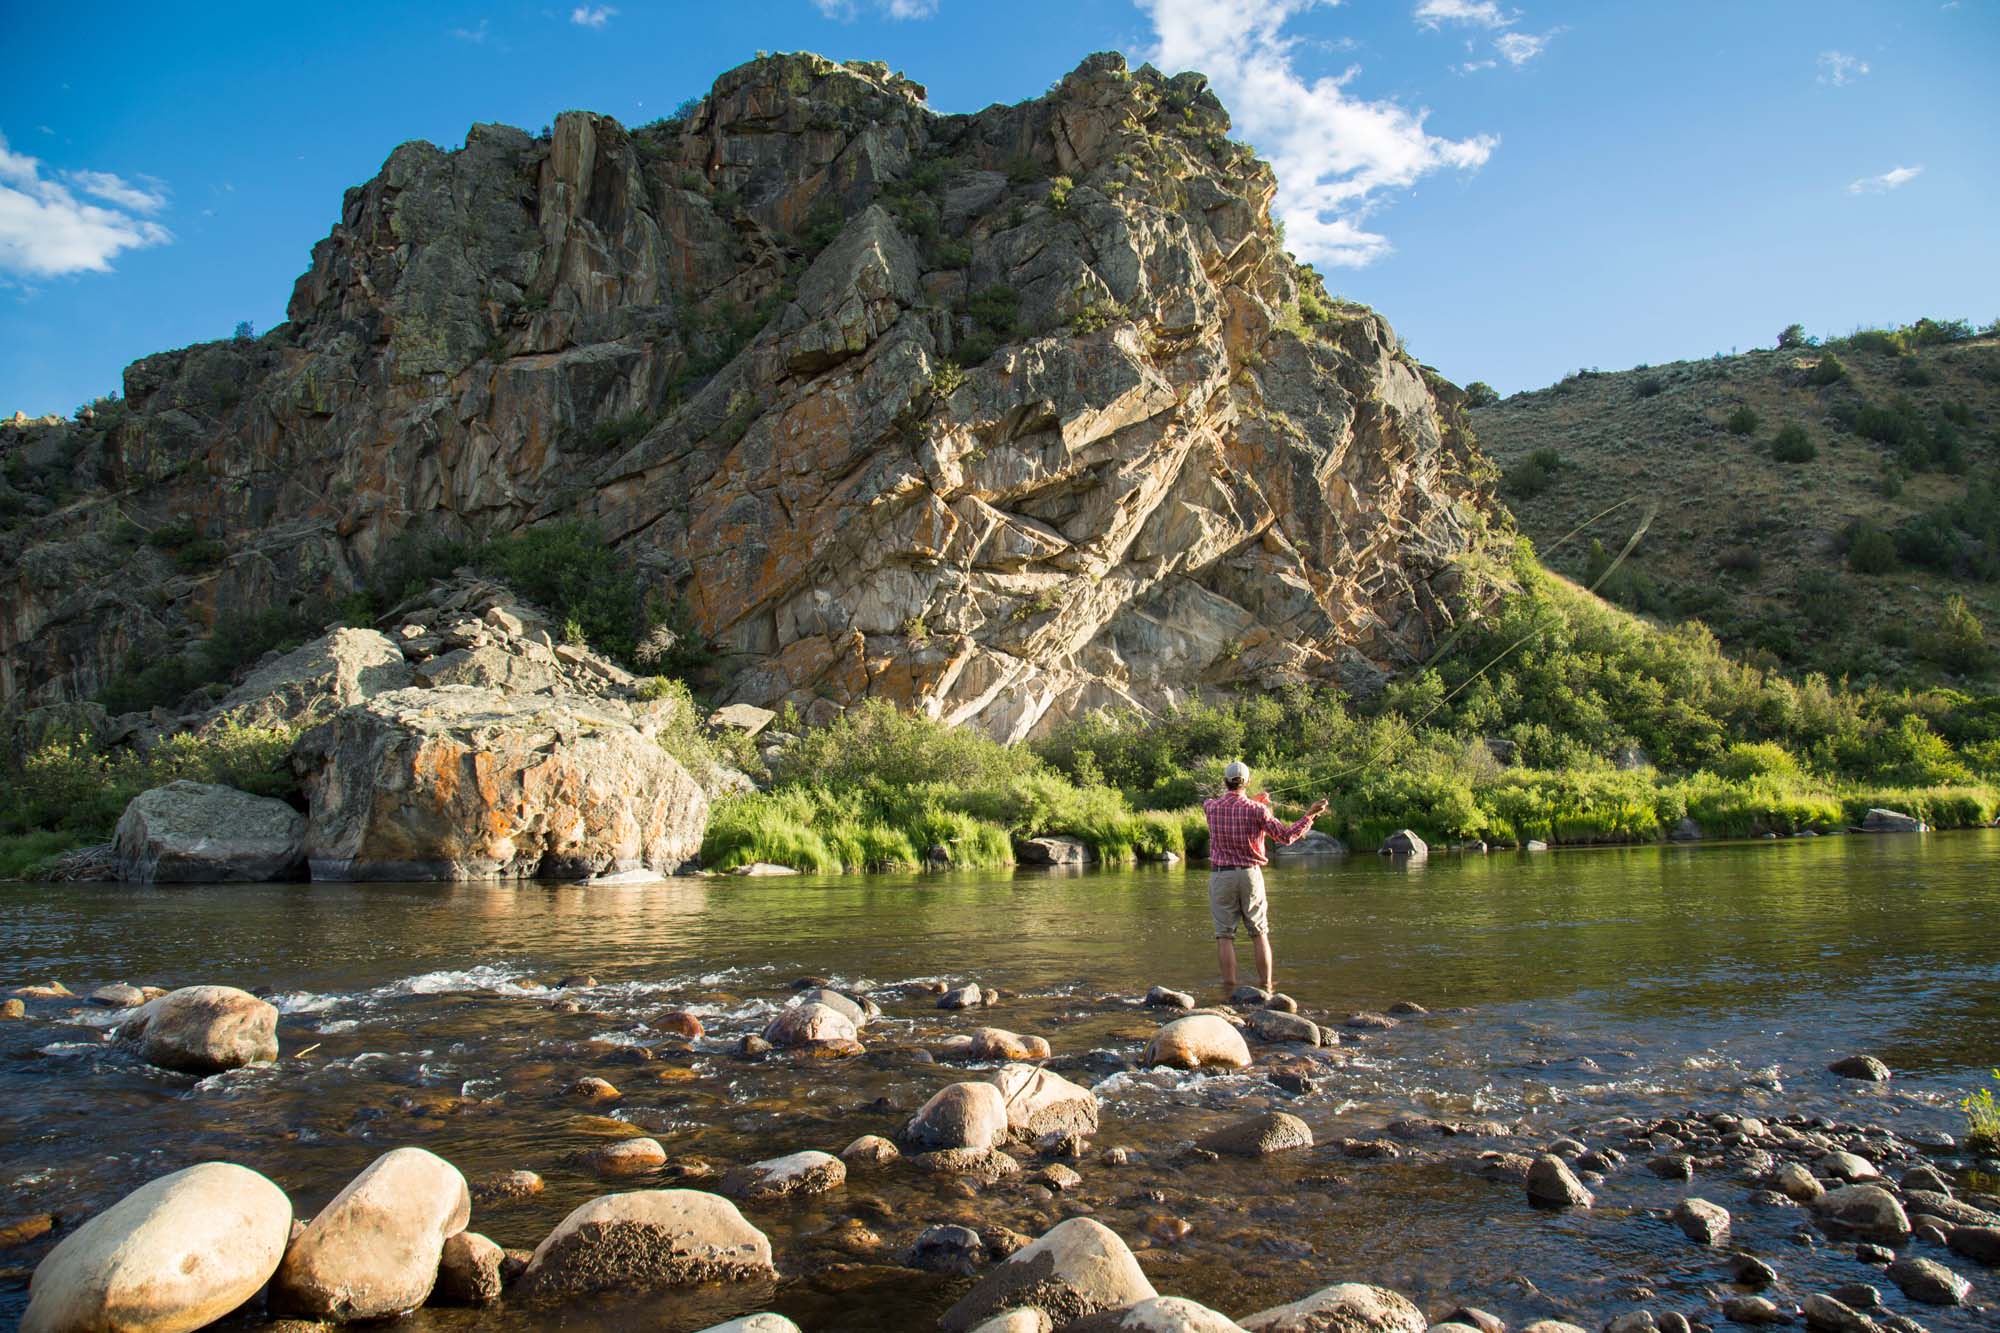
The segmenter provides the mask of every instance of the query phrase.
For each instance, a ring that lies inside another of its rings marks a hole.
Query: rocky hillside
[[[5,464],[0,700],[10,710],[96,695],[123,663],[182,650],[228,614],[268,607],[334,607],[428,537],[475,539],[565,517],[594,523],[642,580],[633,634],[668,623],[714,650],[717,698],[820,711],[878,695],[1012,739],[1098,704],[1156,705],[1198,685],[1252,687],[1303,675],[1364,685],[1422,651],[1452,619],[1453,561],[1484,521],[1452,390],[1411,362],[1380,316],[1327,298],[1317,276],[1288,258],[1270,221],[1271,169],[1228,138],[1229,118],[1196,73],[1171,78],[1094,55],[1041,99],[964,116],[929,112],[922,88],[879,65],[781,54],[732,70],[684,117],[631,130],[597,114],[565,113],[545,136],[480,124],[457,152],[409,142],[345,200],[277,330],[144,358],[125,371],[124,393],[63,424],[0,428]]]
[[[2000,337],[1927,321],[1902,331],[1870,331],[1832,342],[1609,373],[1580,372],[1549,388],[1517,395],[1470,412],[1480,444],[1503,469],[1502,495],[1550,565],[1585,582],[1595,581],[1650,509],[1656,514],[1630,558],[1599,589],[1612,600],[1663,619],[1700,618],[1736,653],[1796,669],[1895,683],[1943,682],[1990,691],[2000,680]],[[1627,502],[1560,547],[1563,536],[1621,501]],[[1983,626],[1985,644],[1975,642],[1954,598]]]

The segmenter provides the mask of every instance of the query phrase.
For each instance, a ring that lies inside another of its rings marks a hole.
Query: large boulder
[[[277,1058],[279,1047],[275,1031],[279,1011],[274,1006],[242,990],[227,986],[204,985],[181,988],[140,1005],[116,1030],[118,1038],[135,1043],[142,1058],[154,1066],[188,1073],[209,1074]]]
[[[537,1247],[518,1283],[524,1296],[575,1294],[608,1289],[661,1287],[713,1281],[775,1277],[770,1242],[729,1200],[703,1191],[672,1189],[605,1195],[577,1207]]]
[[[228,882],[264,882],[294,877],[304,868],[307,820],[284,801],[252,795],[227,786],[181,780],[140,793],[130,801],[116,828],[112,845],[119,879],[143,883]]]
[[[1427,842],[1412,829],[1404,828],[1393,833],[1383,840],[1378,849],[1381,854],[1407,857],[1411,859],[1422,859],[1427,857],[1429,849]]]
[[[1300,1118],[1285,1112],[1267,1112],[1248,1117],[1204,1135],[1196,1144],[1204,1150],[1230,1156],[1257,1157],[1313,1146],[1313,1136],[1309,1126]]]
[[[798,998],[799,1005],[820,1004],[837,1010],[848,1019],[857,1030],[863,1028],[880,1016],[881,1010],[872,1000],[856,999],[838,991],[823,987],[813,987],[801,993]]]
[[[210,722],[225,720],[243,725],[266,726],[310,725],[327,719],[345,707],[413,684],[413,674],[402,649],[379,631],[343,626],[255,669],[222,700]]]
[[[962,1082],[948,1085],[928,1100],[903,1128],[903,1139],[909,1146],[926,1149],[993,1149],[1005,1143],[1009,1133],[1008,1105],[1000,1088],[986,1082]]]
[[[1312,856],[1346,856],[1349,848],[1337,837],[1319,830],[1309,830],[1291,844],[1273,845],[1272,850],[1278,858]]]
[[[1069,1333],[1244,1333],[1242,1326],[1217,1311],[1193,1301],[1178,1297],[1153,1297],[1117,1309],[1105,1311],[1065,1325]]]
[[[1037,1307],[1047,1312],[1057,1329],[1098,1312],[1125,1307],[1158,1295],[1128,1247],[1113,1231],[1092,1219],[1080,1216],[1061,1223],[999,1265],[946,1312],[939,1322],[945,1333],[961,1333],[999,1313],[1018,1307]]]
[[[1324,1288],[1301,1300],[1262,1311],[1238,1321],[1251,1333],[1426,1333],[1427,1319],[1405,1296],[1387,1289],[1360,1283],[1344,1283]]]
[[[1859,1184],[1828,1191],[1811,1203],[1821,1223],[1835,1230],[1854,1234],[1870,1240],[1899,1241],[1910,1235],[1912,1228],[1902,1203],[1884,1188],[1876,1185]]]
[[[385,1318],[423,1304],[435,1286],[446,1241],[466,1228],[470,1213],[470,1193],[464,1177],[452,1164],[421,1148],[401,1147],[382,1155],[361,1172],[310,1221],[288,1250],[272,1284],[271,1301],[275,1309],[306,1318],[340,1323]]]
[[[129,1330],[135,1333],[177,1333],[210,1325],[254,1296],[280,1265],[291,1229],[292,1209],[284,1191],[263,1176],[239,1165],[204,1163],[156,1179],[135,1190],[67,1235],[38,1265],[29,1284],[30,1301],[20,1326],[24,1333],[72,1333],[77,1330]]]
[[[990,1079],[1003,1098],[1009,1131],[1027,1140],[1049,1134],[1087,1136],[1097,1133],[1100,1109],[1095,1094],[1052,1071],[1016,1062],[993,1072]]]
[[[779,1012],[764,1029],[763,1038],[773,1045],[783,1047],[803,1047],[832,1042],[853,1041],[857,1039],[857,1027],[847,1014],[830,1005],[815,1002],[791,1006]]]
[[[658,729],[668,718],[634,712],[620,703],[565,694],[514,696],[471,686],[392,691],[348,708],[302,736],[293,754],[311,797],[306,851],[314,879],[388,879],[585,878],[625,873],[670,874],[697,854],[709,806],[697,781],[657,742]]]
[[[1014,854],[1018,863],[1030,866],[1081,866],[1091,863],[1095,859],[1088,845],[1073,837],[1051,835],[1027,838],[1019,838],[1014,841]]]
[[[1195,1014],[1167,1023],[1155,1034],[1146,1051],[1143,1063],[1149,1067],[1165,1065],[1185,1069],[1208,1067],[1245,1068],[1252,1063],[1248,1047],[1240,1031],[1225,1019],[1215,1014]]]
[[[1928,832],[1930,827],[1922,820],[1904,813],[1884,808],[1871,808],[1867,812],[1862,825],[1863,831],[1873,833]]]

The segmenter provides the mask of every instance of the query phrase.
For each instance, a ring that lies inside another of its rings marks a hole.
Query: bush
[[[1948,669],[1967,674],[1982,670],[1988,662],[1988,651],[1981,622],[1960,594],[1947,597],[1943,613],[1934,630],[1928,637],[1925,647],[1926,656]]]
[[[293,797],[298,789],[288,759],[296,734],[292,728],[221,725],[203,732],[173,735],[144,756],[127,750],[110,755],[97,751],[88,736],[46,744],[24,757],[13,783],[0,828],[17,834],[46,829],[74,832],[93,842],[107,839],[130,799],[145,790],[178,780],[218,783],[265,796]]]
[[[1750,435],[1758,429],[1759,418],[1756,412],[1747,405],[1739,405],[1725,421],[1726,429],[1731,433],[1737,435]]]
[[[1496,390],[1484,381],[1473,381],[1464,387],[1465,399],[1467,408],[1476,409],[1493,405],[1500,401],[1500,396]]]
[[[1059,175],[1049,179],[1049,189],[1046,198],[1050,208],[1058,212],[1067,211],[1070,200],[1070,193],[1076,187],[1068,175]]]
[[[1772,442],[1772,456],[1776,461],[1788,463],[1803,463],[1813,461],[1818,451],[1803,427],[1792,422],[1779,430]]]
[[[1554,482],[1558,474],[1568,466],[1557,450],[1548,446],[1533,450],[1502,473],[1501,489],[1509,495],[1522,499],[1534,498],[1548,489]]]
[[[1806,375],[1807,384],[1823,387],[1841,381],[1847,377],[1847,369],[1831,350],[1824,352],[1812,369]]]
[[[1635,381],[1634,387],[1636,396],[1643,399],[1653,397],[1663,392],[1666,386],[1664,380],[1655,375],[1646,375]]]
[[[621,661],[632,662],[647,619],[636,577],[594,524],[581,520],[565,520],[538,526],[487,542],[473,553],[473,563],[484,572],[503,581],[521,595],[544,606],[561,622],[573,622],[593,648]]]
[[[1812,342],[1801,324],[1794,323],[1785,327],[1778,336],[1776,345],[1779,350],[1796,349],[1810,346]]]
[[[1850,530],[1847,541],[1847,565],[1855,573],[1870,574],[1881,574],[1890,572],[1898,566],[1894,539],[1886,532],[1871,522],[1860,520]]]

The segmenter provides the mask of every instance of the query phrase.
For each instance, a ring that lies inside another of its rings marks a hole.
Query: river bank
[[[678,881],[639,890],[497,885],[10,889],[9,954],[79,990],[98,980],[226,982],[261,991],[281,1011],[276,1062],[204,1079],[150,1070],[102,1036],[112,1014],[67,1021],[74,1003],[36,1000],[29,1023],[0,1024],[0,1091],[24,1116],[20,1139],[0,1151],[21,1208],[77,1220],[145,1180],[196,1159],[237,1161],[265,1173],[307,1218],[384,1151],[426,1146],[476,1180],[516,1168],[537,1171],[541,1195],[474,1204],[470,1226],[507,1246],[533,1247],[572,1209],[611,1189],[691,1183],[719,1187],[731,1169],[803,1149],[835,1153],[865,1133],[893,1137],[936,1091],[995,1071],[951,1056],[951,1040],[989,1025],[1049,1041],[1049,1065],[1100,1099],[1101,1128],[1084,1158],[1010,1148],[1023,1171],[1006,1183],[932,1174],[905,1163],[794,1202],[739,1201],[772,1242],[777,1285],[737,1293],[809,1327],[924,1327],[973,1281],[900,1262],[932,1225],[1036,1235],[1085,1207],[1137,1252],[1154,1287],[1241,1317],[1344,1279],[1403,1292],[1431,1317],[1478,1304],[1514,1322],[1561,1315],[1594,1328],[1613,1314],[1717,1311],[1706,1294],[1734,1249],[1762,1256],[1780,1273],[1767,1293],[1791,1301],[1873,1275],[1889,1306],[1936,1329],[1973,1326],[1911,1302],[1804,1213],[1751,1203],[1734,1163],[1699,1166],[1693,1183],[1655,1177],[1626,1143],[1622,1118],[1646,1125],[1744,1114],[1826,1134],[1803,1119],[1882,1126],[1904,1147],[1940,1133],[1963,1137],[1956,1101],[1998,1056],[1989,917],[2000,839],[1991,834],[1609,851],[1586,857],[1381,859],[1285,867],[1272,875],[1281,986],[1341,1045],[1287,1046],[1252,1039],[1250,1070],[1189,1076],[1143,1068],[1163,1015],[1136,1002],[1155,983],[1215,995],[1199,875],[1188,866],[1118,873]],[[809,974],[866,993],[886,1012],[855,1059],[740,1058]],[[1488,1181],[1472,1164],[1481,1150],[1529,1155],[1568,1137],[1631,1156],[1586,1213],[1534,1209],[1518,1183]],[[1309,1126],[1316,1146],[1252,1162],[1207,1161],[1183,1147],[1251,1115],[1283,1110]],[[636,1307],[610,1301],[412,1316],[409,1327],[630,1326]],[[1727,1206],[1734,1249],[1716,1252],[1686,1241],[1665,1215],[1686,1194]],[[666,1163],[639,1179],[606,1180],[583,1160],[612,1136],[662,1144]],[[1002,994],[995,1008],[938,1010],[931,986],[977,982]],[[1388,1029],[1345,1029],[1347,1014],[1411,1000],[1431,1011]],[[1892,1067],[1886,1084],[1857,1083],[1826,1072],[1839,1056],[1873,1052]],[[1503,1133],[1399,1138],[1390,1127],[1415,1118],[1502,1126]],[[752,1308],[645,1304],[688,1329]],[[1986,1192],[1963,1149],[1931,1155],[1961,1191]],[[1311,1091],[1286,1090],[1271,1075],[1310,1062]],[[1076,1190],[1029,1179],[1062,1164],[1083,1178]],[[601,1077],[620,1095],[585,1103],[571,1089]],[[664,1023],[689,1012],[704,1033],[690,1043]],[[881,1239],[858,1255],[840,1247],[860,1225]]]

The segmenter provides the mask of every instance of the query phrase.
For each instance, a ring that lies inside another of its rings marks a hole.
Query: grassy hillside
[[[1732,652],[1756,663],[1898,686],[1940,683],[1991,691],[2000,673],[2000,330],[1922,320],[1905,330],[1868,330],[1817,346],[1794,329],[1781,349],[1614,372],[1580,371],[1556,385],[1482,406],[1470,414],[1477,437],[1503,471],[1506,500],[1550,567],[1592,584],[1652,508],[1654,519],[1628,559],[1598,589],[1616,603],[1665,621],[1700,620]],[[1621,506],[1564,543],[1560,539],[1614,504]]]

